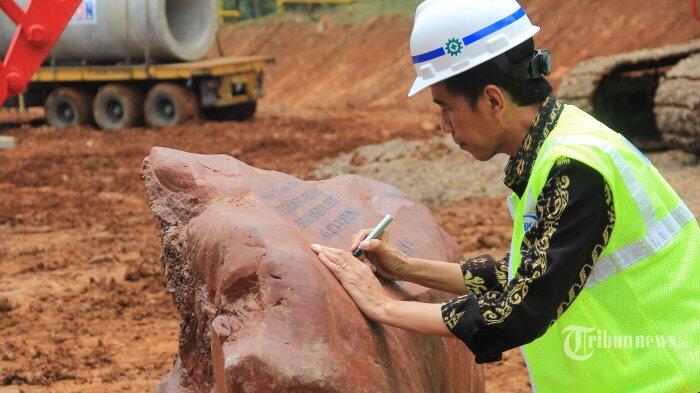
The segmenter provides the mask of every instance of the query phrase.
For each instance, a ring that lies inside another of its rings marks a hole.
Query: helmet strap
[[[536,79],[550,74],[552,69],[552,58],[549,50],[545,49],[542,50],[538,49],[526,60],[517,64],[511,64],[505,53],[493,58],[496,64],[504,73],[513,78],[519,80]]]

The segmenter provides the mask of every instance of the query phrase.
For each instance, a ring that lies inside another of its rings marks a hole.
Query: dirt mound
[[[257,166],[303,175],[324,158],[331,158],[365,144],[377,144],[406,134],[426,138],[431,133],[395,127],[395,131],[383,133],[387,126],[356,118],[327,117],[324,121],[264,116],[251,123],[194,124],[158,131],[139,129],[116,133],[106,133],[84,128],[57,131],[46,127],[3,131],[18,138],[18,148],[0,153],[0,334],[0,385],[20,385],[26,391],[152,391],[162,375],[170,369],[177,350],[178,315],[159,273],[159,232],[144,199],[145,192],[139,174],[142,159],[155,144],[208,153],[228,153]],[[490,252],[502,257],[507,249],[512,224],[501,198],[473,198],[431,208],[440,223],[468,255]],[[700,211],[700,183],[687,181],[700,175],[697,158],[677,152],[653,154],[652,160],[698,215]],[[487,391],[527,392],[527,374],[515,349],[505,362],[487,366]],[[137,343],[144,349],[136,353],[133,349]],[[475,177],[482,166],[474,165]],[[501,175],[492,183],[501,184]]]
[[[410,83],[411,63],[407,53],[411,22],[398,16],[378,16],[357,25],[334,25],[325,19],[317,24],[286,19],[273,22],[241,26],[229,25],[223,28],[219,36],[226,54],[238,55],[256,53],[272,54],[277,58],[277,64],[270,67],[267,76],[267,102],[310,108],[326,107],[339,104],[347,108],[374,106],[393,106],[404,102]]]
[[[141,162],[154,144],[213,154],[222,153],[232,155],[257,166],[304,176],[320,159],[331,157],[369,143],[376,143],[403,135],[425,137],[430,133],[394,124],[391,129],[356,118],[328,117],[324,121],[266,116],[247,123],[193,123],[164,130],[132,129],[117,133],[100,132],[86,127],[57,130],[45,126],[5,129],[1,132],[17,138],[17,148],[0,152],[0,331],[0,391],[4,385],[36,386],[36,391],[47,391],[49,386],[57,391],[152,391],[158,381],[171,367],[177,348],[178,316],[163,282],[158,264],[160,245],[156,224],[144,200],[144,187],[139,175]],[[132,349],[137,342],[144,348],[136,354]]]
[[[152,391],[160,378],[170,369],[177,350],[178,315],[159,272],[160,234],[144,199],[145,191],[139,175],[142,159],[155,144],[212,154],[227,153],[257,166],[304,176],[318,162],[366,144],[375,144],[405,135],[423,139],[431,134],[416,127],[378,125],[365,119],[329,116],[322,121],[266,116],[249,123],[213,123],[191,124],[159,131],[136,129],[110,134],[87,128],[56,130],[46,127],[2,130],[18,139],[18,148],[0,152],[0,329],[0,385],[20,385],[27,391]],[[501,199],[487,203],[477,198],[450,210],[434,209],[441,224],[459,241],[462,249],[480,253],[495,247],[505,249],[510,227]],[[136,353],[132,350],[137,342],[145,349]]]
[[[224,26],[219,39],[226,55],[271,54],[277,57],[277,65],[270,67],[268,74],[268,103],[303,108],[319,108],[340,107],[353,110],[359,107],[397,108],[430,108],[429,94],[422,94],[415,99],[408,99],[406,95],[414,77],[409,55],[409,38],[412,26],[410,18],[398,16],[376,16],[370,20],[356,25],[334,23],[326,17],[316,24],[287,18],[266,23]],[[532,20],[543,28],[536,38],[538,46],[550,48],[554,54],[555,68],[551,79],[556,87],[567,72],[580,61],[594,57],[688,41],[700,37],[700,28],[693,18],[688,3],[675,0],[623,0],[611,2],[604,0],[573,1],[565,2],[554,0],[524,0],[523,4]]]
[[[466,152],[461,150],[448,135],[435,137],[425,140],[407,141],[403,139],[396,139],[379,144],[364,146],[333,159],[324,161],[317,166],[313,173],[316,178],[323,179],[344,174],[357,174],[373,178],[393,185],[407,192],[413,198],[426,203],[439,204],[461,200],[466,198],[505,197],[508,193],[507,187],[493,180],[503,178],[503,171],[507,158],[501,155],[487,162],[479,162]]]

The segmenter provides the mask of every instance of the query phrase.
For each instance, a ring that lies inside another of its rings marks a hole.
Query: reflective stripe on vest
[[[618,150],[598,139],[579,135],[554,138],[552,146],[559,144],[576,145],[587,145],[604,151],[614,162],[626,188],[635,201],[642,216],[646,232],[645,237],[599,259],[596,263],[585,284],[586,288],[594,286],[616,273],[627,269],[657,252],[670,242],[681,230],[683,226],[694,219],[694,215],[683,202],[662,220],[657,219],[654,206],[641,183],[633,173],[628,164],[620,154]],[[626,139],[621,139],[646,162],[651,165],[648,159]]]
[[[684,203],[675,209],[666,218],[653,224],[650,228],[647,228],[647,234],[643,239],[628,245],[613,253],[599,259],[594,268],[591,272],[585,284],[586,289],[604,280],[617,272],[628,268],[659,251],[671,241],[682,229],[682,227],[694,219],[694,215]]]

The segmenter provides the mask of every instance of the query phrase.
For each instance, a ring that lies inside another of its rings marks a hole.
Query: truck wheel
[[[218,121],[247,121],[253,118],[257,108],[257,102],[251,102],[227,107],[213,108],[208,108],[203,111],[206,118]]]
[[[93,104],[93,113],[96,123],[101,129],[108,130],[117,130],[137,126],[141,124],[143,119],[143,96],[142,92],[135,88],[123,85],[113,84],[109,84],[99,88]]]
[[[50,93],[45,103],[45,115],[47,123],[51,126],[59,128],[81,125],[90,123],[92,119],[91,104],[91,97],[90,93],[82,89],[70,88],[57,88]]]
[[[161,127],[178,125],[191,118],[197,116],[199,110],[197,96],[191,91],[180,85],[172,83],[159,83],[150,90],[146,98],[144,110],[145,114],[146,122],[150,127]]]

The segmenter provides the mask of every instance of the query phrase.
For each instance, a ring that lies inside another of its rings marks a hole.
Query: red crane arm
[[[0,107],[6,99],[22,93],[26,88],[31,78],[52,50],[82,0],[29,0],[26,12],[22,9],[12,0],[0,0],[0,7],[17,26],[17,30],[12,40],[4,60],[0,68]]]

